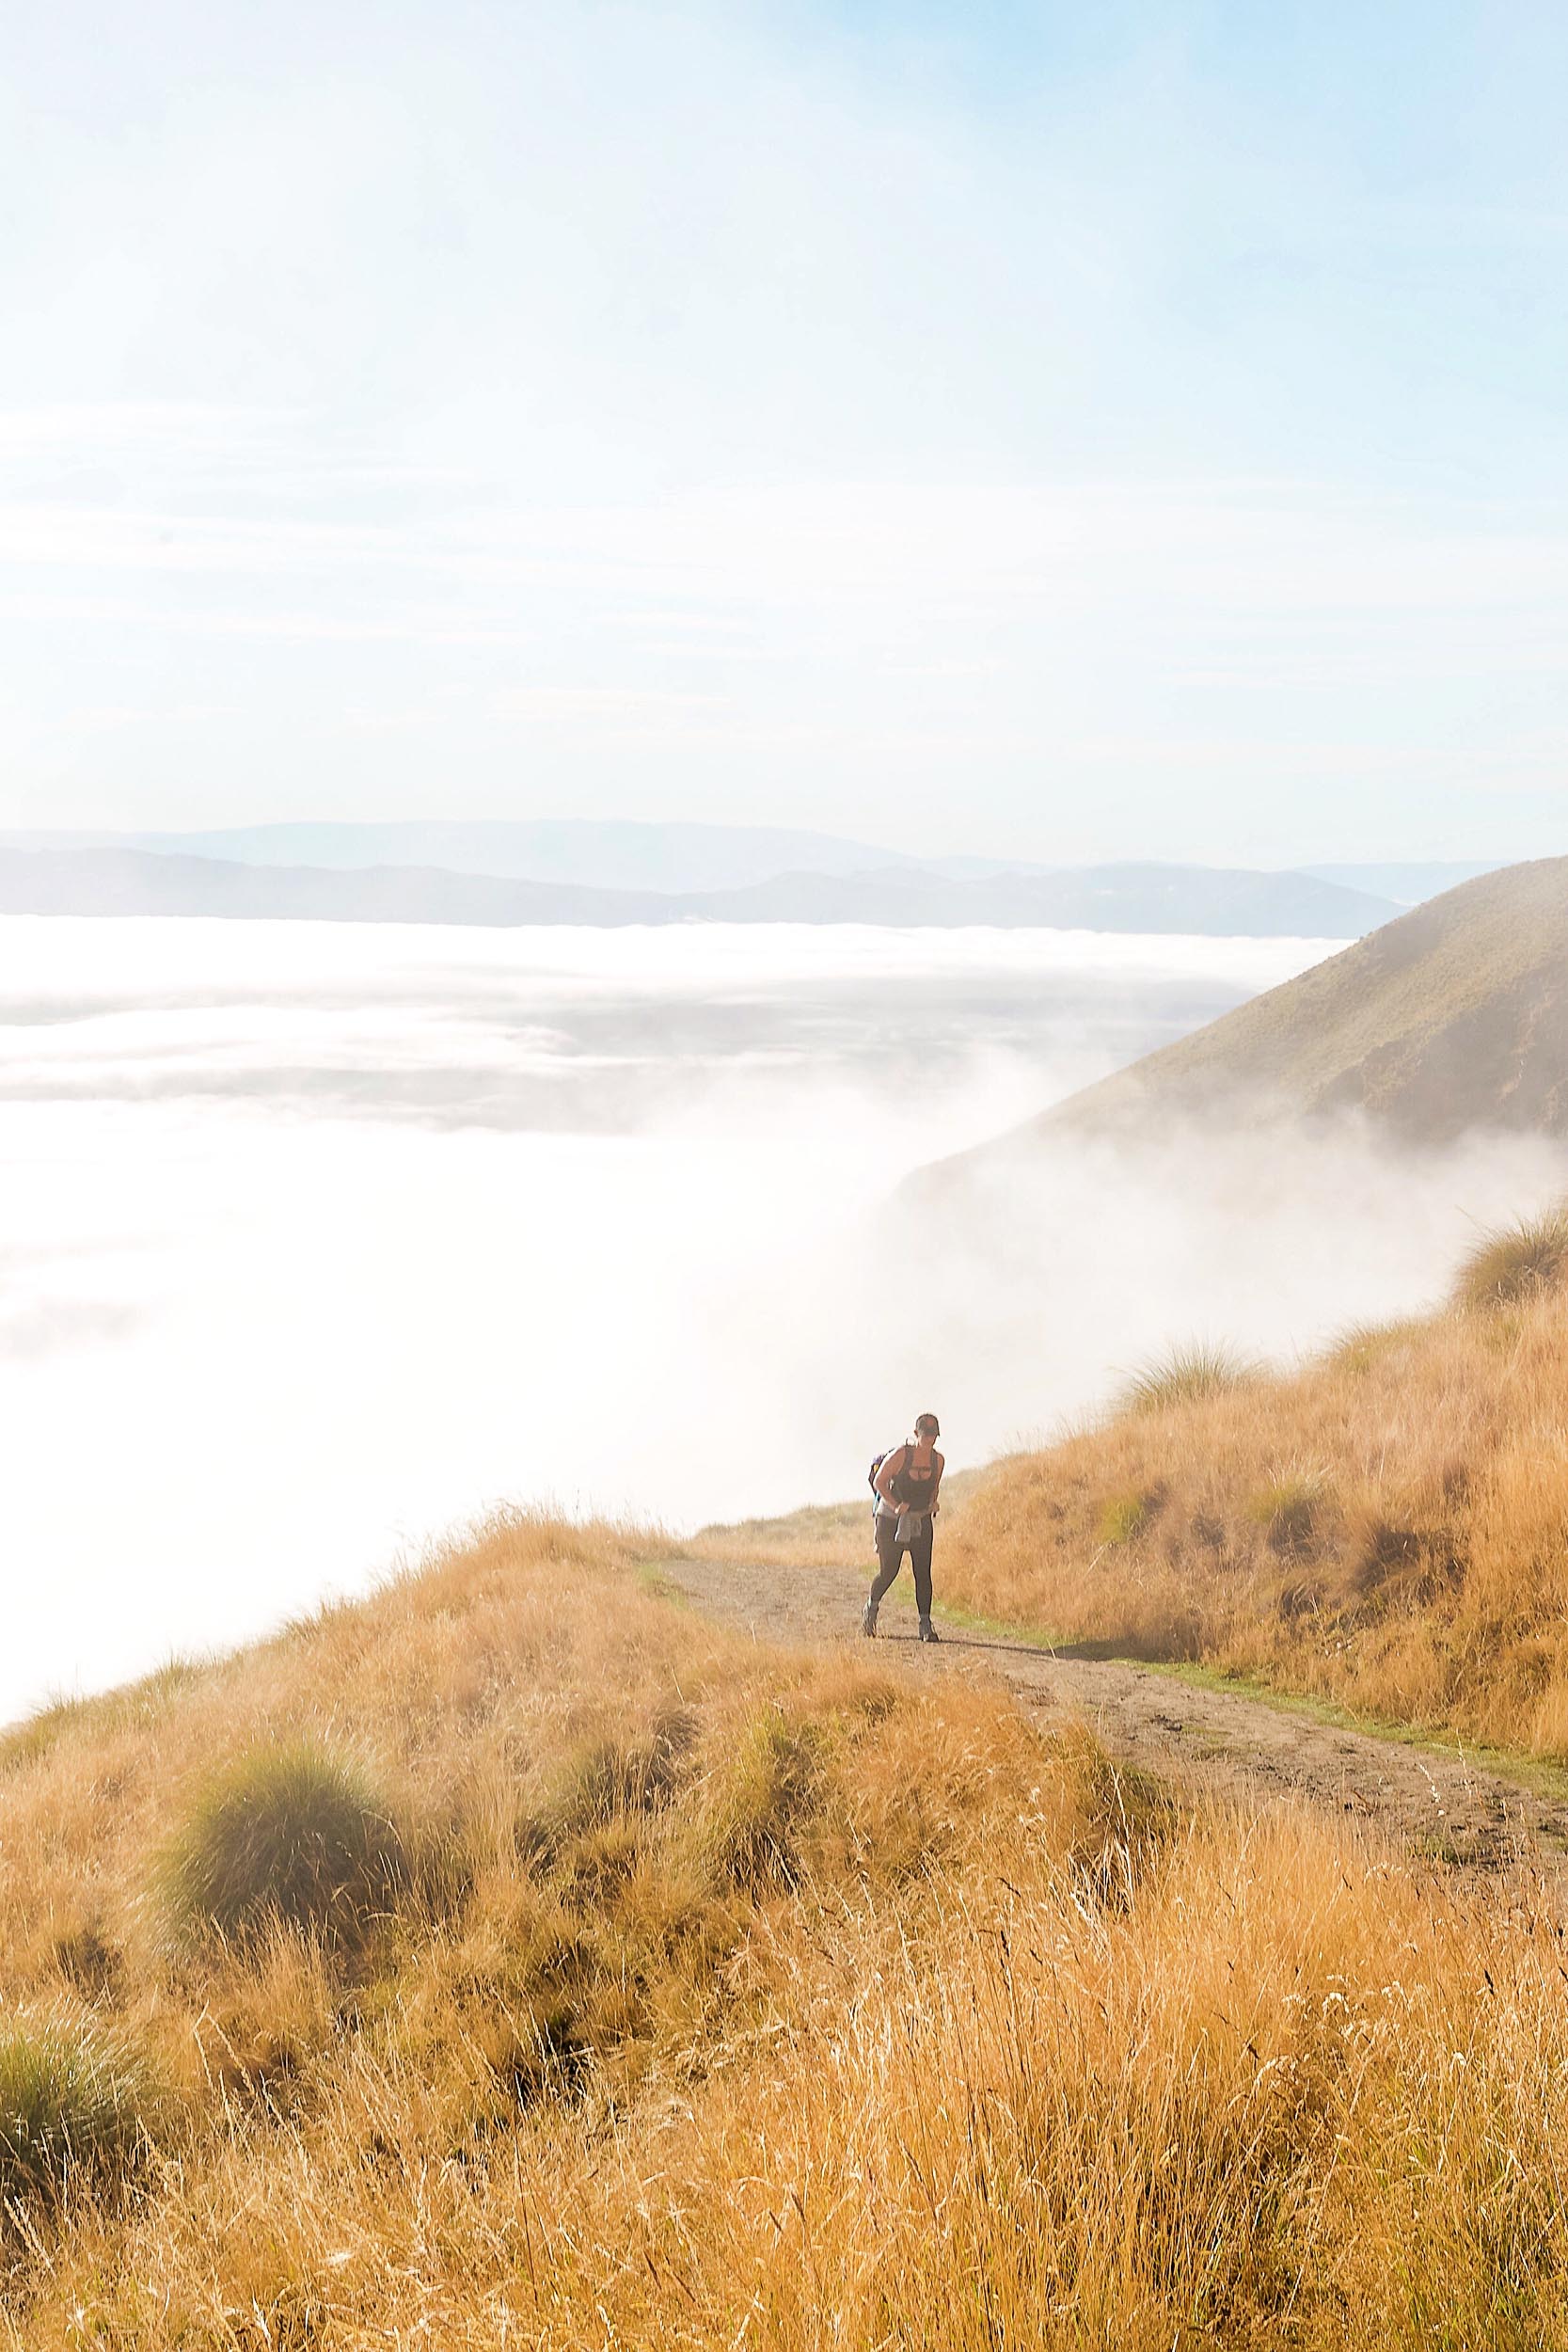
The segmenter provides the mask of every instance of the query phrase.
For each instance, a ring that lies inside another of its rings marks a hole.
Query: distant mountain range
[[[409,867],[604,890],[679,894],[734,890],[796,874],[847,875],[911,866],[958,880],[1046,869],[983,858],[933,858],[807,831],[763,826],[561,819],[482,822],[284,823],[182,833],[0,834],[0,846],[66,850],[110,848],[264,866],[346,869]]]
[[[679,897],[735,891],[812,876],[846,878],[913,871],[945,882],[1064,878],[1092,893],[1096,875],[1113,874],[1112,896],[1135,889],[1158,896],[1160,876],[1179,894],[1180,875],[1212,873],[1211,868],[1148,865],[1080,869],[1013,859],[928,854],[909,844],[891,849],[811,831],[764,826],[581,819],[370,823],[298,822],[183,832],[0,833],[0,848],[67,852],[108,849],[280,868],[413,868],[604,891]],[[1327,901],[1338,921],[1318,935],[1354,937],[1396,907],[1414,904],[1490,867],[1481,865],[1403,864],[1305,866],[1300,872],[1378,903],[1384,914]],[[806,912],[798,920],[845,919]]]
[[[920,1172],[911,1188],[925,1196],[1078,1135],[1159,1138],[1184,1122],[1261,1121],[1359,1111],[1401,1142],[1437,1143],[1479,1128],[1568,1136],[1568,857],[1494,869],[1402,916],[1313,968],[1082,1092],[987,1145]]]
[[[1351,939],[1396,914],[1404,885],[1437,869],[1384,867],[1388,892],[1359,886],[1351,866],[1323,873],[1251,871],[1139,862],[1075,868],[884,849],[827,834],[781,828],[562,819],[490,823],[281,824],[181,834],[0,833],[0,914],[127,914],[450,924],[627,926],[694,922],[863,923],[915,928],[990,927]]]
[[[944,871],[940,861],[884,862],[863,870],[791,870],[737,885],[702,889],[616,888],[398,863],[348,867],[332,860],[286,866],[108,843],[88,847],[0,846],[0,913],[11,914],[194,916],[509,927],[557,925],[616,927],[705,922],[1066,929],[1105,932],[1353,938],[1373,929],[1397,911],[1392,902],[1307,875],[1132,864],[1073,869],[1020,868],[972,875]]]

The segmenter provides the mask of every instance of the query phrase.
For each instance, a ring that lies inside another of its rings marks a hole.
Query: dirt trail
[[[1568,1854],[1568,1803],[1531,1791],[1455,1756],[1436,1755],[1390,1740],[1340,1728],[1248,1697],[1201,1689],[1148,1667],[1033,1647],[939,1622],[939,1645],[919,1646],[912,1605],[896,1587],[882,1606],[878,1662],[915,1674],[943,1673],[1008,1685],[1033,1712],[1087,1723],[1112,1755],[1172,1779],[1196,1783],[1248,1802],[1287,1790],[1378,1822],[1409,1843],[1451,1862],[1493,1867],[1543,1845],[1555,1874]],[[867,1578],[844,1570],[768,1567],[680,1560],[662,1565],[660,1579],[712,1616],[780,1643],[858,1642]]]

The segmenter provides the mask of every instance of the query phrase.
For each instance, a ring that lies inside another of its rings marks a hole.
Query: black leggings
[[[917,1611],[922,1617],[928,1617],[931,1612],[933,1524],[927,1517],[922,1531],[913,1540],[900,1545],[897,1536],[897,1518],[879,1514],[874,1522],[879,1566],[871,1586],[870,1606],[875,1609],[897,1577],[905,1551],[909,1554],[913,1576]]]

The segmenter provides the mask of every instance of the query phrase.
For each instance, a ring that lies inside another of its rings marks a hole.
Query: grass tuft
[[[1465,1311],[1476,1312],[1522,1304],[1560,1286],[1568,1276],[1568,1205],[1567,1201],[1533,1218],[1524,1219],[1487,1235],[1462,1265],[1453,1291],[1454,1303]]]
[[[279,1926],[317,1936],[332,1947],[357,1947],[386,1915],[404,1874],[403,1844],[380,1793],[360,1766],[305,1739],[255,1748],[214,1776],[162,1854],[161,1880],[166,1907],[182,1942],[219,1941],[245,1952],[257,1950]]]
[[[1383,1366],[1390,1356],[1400,1349],[1418,1348],[1426,1327],[1421,1319],[1403,1318],[1381,1323],[1363,1321],[1348,1326],[1324,1356],[1324,1362],[1351,1375],[1364,1375]]]
[[[147,2071],[119,2044],[79,2025],[22,2022],[0,2031],[0,2207],[59,2201],[74,2178],[100,2189],[128,2176],[146,2143],[153,2102]]]
[[[1116,1403],[1118,1413],[1146,1416],[1185,1406],[1249,1385],[1260,1377],[1261,1367],[1226,1345],[1198,1343],[1177,1348],[1140,1370],[1127,1382]]]

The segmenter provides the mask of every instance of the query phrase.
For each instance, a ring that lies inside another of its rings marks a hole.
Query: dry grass
[[[60,2020],[42,2018],[0,2028],[0,2232],[31,2201],[51,2209],[78,2185],[87,2189],[119,2186],[135,2169],[147,2145],[159,2105],[155,2084],[136,2058],[84,2019]]]
[[[1531,1280],[1513,1304],[1465,1308],[1381,1332],[1362,1330],[1300,1372],[1121,1415],[1047,1452],[1002,1465],[947,1527],[940,1578],[944,1594],[984,1612],[1072,1637],[1109,1640],[1134,1656],[1209,1661],[1341,1701],[1374,1715],[1559,1757],[1568,1756],[1568,1319],[1561,1292]]]
[[[8,2015],[103,2036],[169,2085],[135,2193],[17,2201],[0,2340],[33,2352],[441,2345],[459,2352],[625,2346],[1049,2346],[1542,2344],[1568,2331],[1568,2242],[1560,2186],[1568,2154],[1568,2019],[1557,1915],[1523,1873],[1475,1897],[1307,1816],[1189,1818],[1078,1737],[1046,1740],[993,1697],[892,1679],[865,1661],[764,1652],[641,1591],[626,1537],[508,1519],[382,1597],[183,1682],[161,1703],[155,1736],[122,1700],[68,1711],[15,1750],[0,1792],[0,1989]],[[402,1824],[407,1862],[387,1939],[353,1956],[285,1924],[245,1952],[170,1949],[145,1896],[154,1857],[200,1788],[261,1741],[309,1737],[361,1756]]]
[[[1560,1205],[1537,1217],[1522,1220],[1509,1228],[1486,1236],[1463,1265],[1454,1290],[1455,1304],[1469,1311],[1483,1312],[1499,1307],[1518,1305],[1560,1288],[1568,1273],[1568,1205]]]
[[[1225,1345],[1200,1341],[1179,1347],[1132,1374],[1119,1398],[1120,1411],[1149,1415],[1205,1399],[1248,1385],[1259,1376],[1260,1367]]]
[[[1345,1704],[1373,1717],[1568,1761],[1568,1207],[1484,1239],[1456,1276],[1451,1308],[1434,1316],[1355,1330],[1293,1375],[1270,1375],[1212,1348],[1185,1351],[1148,1370],[1103,1423],[949,1483],[936,1559],[939,1597],[1064,1640],[1107,1641],[1131,1657],[1206,1662]],[[826,1541],[827,1512],[707,1532],[693,1549],[725,1558],[864,1567],[870,1548],[859,1513],[845,1505],[846,1541]]]

